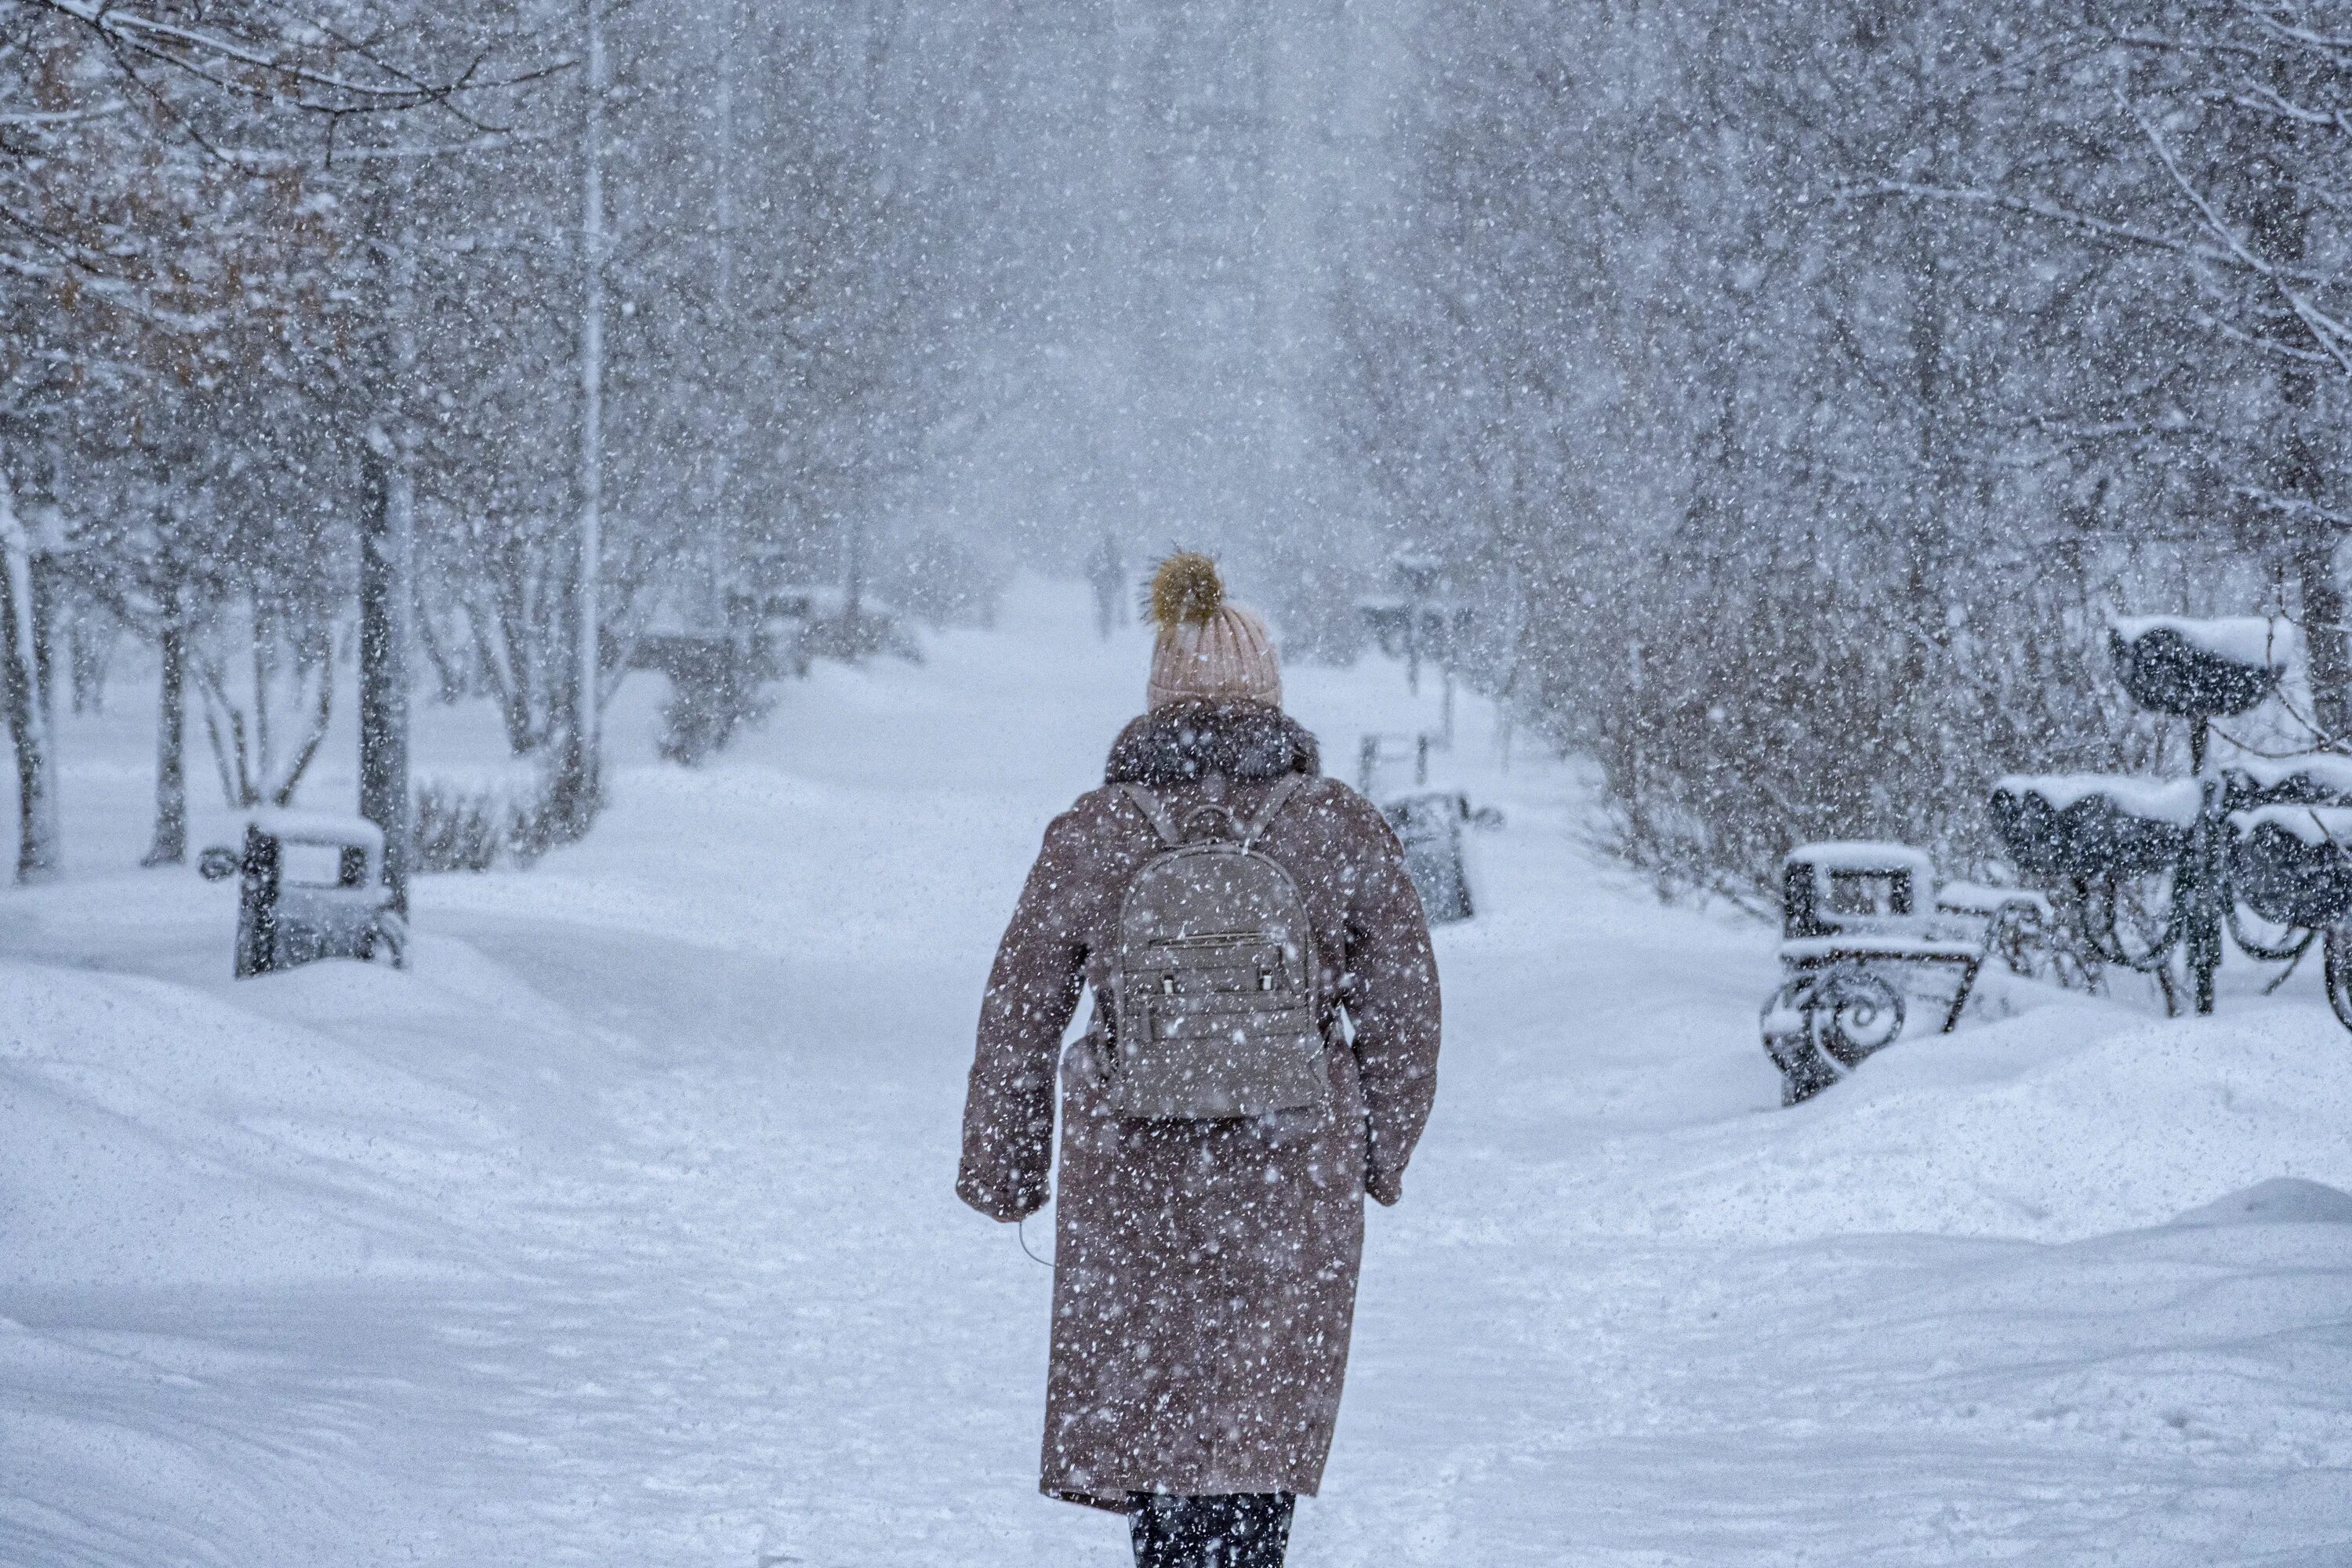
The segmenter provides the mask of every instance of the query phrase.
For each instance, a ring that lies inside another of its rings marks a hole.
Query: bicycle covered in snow
[[[1988,954],[2005,951],[2013,967],[2030,972],[2042,955],[2088,984],[2105,965],[2152,975],[2171,1012],[2211,1013],[2225,946],[2285,968],[2270,982],[2274,990],[2317,945],[2326,995],[2339,1021],[2352,1030],[2352,757],[2326,752],[2209,763],[2209,731],[2214,719],[2249,712],[2277,694],[2294,644],[2291,633],[2260,616],[2217,619],[2119,617],[2108,629],[2117,679],[2142,709],[2189,721],[2190,777],[2172,779],[2089,773],[2005,776],[1990,794],[1990,816],[2011,865],[2042,893],[1956,886],[1932,896],[1933,868],[1924,855],[1900,845],[1827,844],[1801,847],[1785,865],[1783,984],[1763,1013],[1765,1045],[1784,1075],[1784,1101],[1805,1100],[1899,1036],[1905,1024],[1904,972],[1945,967],[1958,975],[1942,1028],[1955,1026]]]
[[[2214,1008],[2216,975],[2230,943],[2252,959],[2287,966],[2270,984],[2275,989],[2317,944],[2323,952],[2326,993],[2339,1020],[2352,1029],[2352,756],[2324,752],[2210,763],[2208,734],[2214,719],[2249,712],[2277,695],[2295,644],[2290,629],[2256,616],[2204,620],[2166,616],[2120,619],[2110,626],[2110,649],[2122,684],[2140,708],[2189,721],[2191,777],[2169,780],[2107,774],[2018,775],[1999,781],[1990,798],[1993,821],[2012,863],[2074,909],[2086,942],[2102,962],[2154,976],[2173,1013],[2186,1001],[2200,1015]]]

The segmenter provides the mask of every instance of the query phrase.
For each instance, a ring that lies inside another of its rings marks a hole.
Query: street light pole
[[[582,410],[578,476],[580,512],[571,593],[572,658],[567,731],[563,738],[556,801],[565,829],[573,837],[584,833],[593,816],[599,785],[600,588],[603,487],[602,451],[605,233],[604,190],[604,100],[609,81],[601,0],[583,0],[586,101],[583,113],[582,212],[583,312],[580,344]]]

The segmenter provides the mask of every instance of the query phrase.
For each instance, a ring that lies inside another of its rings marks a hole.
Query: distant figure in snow
[[[1114,629],[1126,624],[1128,610],[1126,599],[1126,571],[1117,540],[1106,531],[1087,561],[1087,574],[1094,593],[1098,637],[1107,640]]]
[[[997,954],[982,1005],[964,1120],[959,1195],[1000,1222],[1024,1219],[1048,1201],[1058,1067],[1064,1119],[1042,1490],[1127,1515],[1142,1568],[1276,1568],[1283,1560],[1296,1496],[1318,1490],[1341,1395],[1363,1234],[1363,1194],[1391,1205],[1434,1098],[1441,996],[1426,925],[1397,841],[1379,811],[1345,784],[1321,776],[1316,740],[1282,711],[1278,659],[1259,616],[1225,602],[1213,562],[1181,553],[1160,564],[1150,594],[1157,635],[1144,712],[1112,744],[1105,783],[1052,822]],[[1088,1032],[1063,1052],[1062,1038],[1086,985],[1097,997]]]

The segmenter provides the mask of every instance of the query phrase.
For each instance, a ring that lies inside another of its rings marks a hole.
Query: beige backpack
[[[1245,819],[1220,803],[1199,805],[1180,824],[1159,797],[1139,784],[1119,786],[1152,824],[1163,847],[1136,873],[1121,902],[1113,974],[1116,1029],[1108,1073],[1111,1108],[1124,1115],[1154,1119],[1229,1119],[1328,1104],[1329,1088],[1315,987],[1317,955],[1307,910],[1288,870],[1254,846],[1304,781],[1295,773],[1277,781],[1255,816]],[[1206,837],[1187,832],[1205,817],[1213,827]]]

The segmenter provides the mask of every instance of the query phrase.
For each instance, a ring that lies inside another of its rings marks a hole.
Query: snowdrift
[[[2066,999],[1948,1037],[1912,1037],[1887,1049],[1822,1102],[1748,1121],[1705,1126],[1657,1145],[1614,1151],[1620,1178],[1638,1200],[1580,1215],[1585,1229],[1777,1243],[1840,1233],[1905,1232],[2063,1240],[2158,1224],[2230,1191],[2283,1174],[2352,1189],[2352,1042],[2324,1006],[2236,1001],[2227,1016],[2158,1022],[2117,1007]]]
[[[462,1267],[459,1224],[481,1208],[480,1194],[512,1177],[523,1131],[549,1117],[551,1089],[511,1048],[534,1033],[553,1043],[560,1016],[453,943],[431,942],[422,966],[435,980],[339,960],[244,984],[225,994],[152,978],[0,961],[0,1244],[13,1288],[40,1289],[314,1281]]]
[[[1096,643],[1080,597],[1030,584],[1009,600],[1001,633],[942,636],[923,666],[820,667],[770,722],[701,771],[616,763],[597,832],[535,868],[423,882],[413,973],[339,963],[230,984],[228,891],[168,873],[94,874],[0,900],[0,1563],[373,1567],[383,1563],[1012,1564],[1116,1559],[1117,1523],[1033,1495],[1049,1274],[949,1192],[973,1013],[993,942],[1045,821],[1100,773],[1103,748],[1140,695],[1141,641]],[[1755,1022],[1776,975],[1771,932],[1752,922],[1668,907],[1584,849],[1591,795],[1575,767],[1526,755],[1500,768],[1492,710],[1465,698],[1442,781],[1504,811],[1505,829],[1479,839],[1482,914],[1437,936],[1448,1023],[1436,1114],[1397,1208],[1372,1213],[1341,1435],[1323,1495],[1301,1508],[1300,1568],[1675,1563],[2332,1565],[2348,1560],[2352,1464],[2352,1047],[2305,974],[2267,1000],[2240,969],[2218,1017],[2186,1021],[2000,980],[1959,1035],[1906,1038],[1813,1102],[1785,1112]],[[1378,663],[1291,672],[1291,704],[1341,768],[1361,734],[1434,729],[1439,698]],[[138,821],[151,729],[122,723],[121,820]],[[649,756],[658,683],[633,683],[611,732]]]

